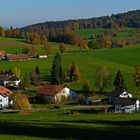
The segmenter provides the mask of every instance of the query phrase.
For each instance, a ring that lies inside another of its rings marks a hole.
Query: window
[[[2,102],[2,99],[0,99],[0,102]]]

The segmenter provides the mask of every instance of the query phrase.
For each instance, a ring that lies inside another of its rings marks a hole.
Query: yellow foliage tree
[[[27,110],[31,109],[31,104],[29,102],[28,97],[24,94],[19,93],[15,95],[17,96],[14,97],[14,99],[13,105],[14,109],[26,110],[25,109]]]
[[[15,66],[12,70],[12,72],[18,79],[20,76],[20,69],[16,67]]]

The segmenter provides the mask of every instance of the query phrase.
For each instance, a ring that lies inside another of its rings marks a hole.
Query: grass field
[[[76,34],[82,37],[89,37],[103,34],[104,32],[108,32],[112,30],[110,29],[100,28],[98,29],[80,29],[75,32]],[[130,28],[121,28],[120,32],[118,32],[116,37],[112,37],[112,39],[119,38],[128,39],[126,38],[134,37],[139,30],[140,32],[140,29]]]
[[[140,59],[139,55],[140,49],[140,45],[130,46],[132,47],[126,47],[119,49],[104,49],[92,51],[84,51],[80,52],[78,48],[74,46],[70,45],[66,45],[66,51],[62,56],[63,67],[65,71],[67,65],[73,63],[71,62],[75,62],[78,66],[80,70],[80,79],[78,82],[74,83],[67,83],[67,85],[74,89],[79,90],[81,89],[84,80],[89,80],[93,89],[95,88],[95,72],[97,68],[101,65],[106,65],[109,69],[111,74],[112,80],[112,84],[116,73],[120,69],[124,77],[127,87],[130,92],[134,93],[136,97],[140,95],[136,93],[138,89],[135,87],[133,76],[135,72],[135,66],[140,64]],[[39,65],[43,79],[49,82],[50,76],[50,72],[52,64],[54,54],[59,51],[59,47],[58,49],[59,44],[57,43],[50,43],[53,47],[53,55],[48,57],[47,59],[31,59],[30,61],[8,62],[4,61],[0,61],[1,69],[7,69],[15,67],[15,66],[21,69],[21,76],[23,76],[25,72],[30,72],[38,65]],[[22,48],[23,47],[4,47],[5,49],[6,50],[10,52],[15,51],[20,52]],[[113,86],[110,86],[110,88],[104,90],[110,90],[110,92],[113,88]],[[40,52],[43,52],[43,49],[41,45],[40,48]]]
[[[139,119],[140,115],[139,113],[133,114],[98,114],[92,113],[92,110],[86,111],[82,111],[77,114],[71,115],[68,114],[68,110],[63,111],[59,111],[53,110],[55,111],[41,112],[32,113],[18,114],[0,114],[0,124],[1,128],[0,135],[0,139],[13,140],[19,139],[28,140],[34,140],[39,139],[37,140],[48,139],[58,139],[63,140],[61,139],[72,140],[82,139],[85,140],[90,140],[94,139],[97,140],[112,139],[112,136],[114,140],[120,139],[124,139],[125,138],[129,140],[138,140],[140,135],[139,130],[140,132],[140,123]]]

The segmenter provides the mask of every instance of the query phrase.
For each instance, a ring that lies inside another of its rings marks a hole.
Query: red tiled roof
[[[7,55],[7,59],[10,60],[22,60],[29,59],[29,56],[25,54],[19,54],[15,55]]]
[[[36,91],[40,94],[44,94],[50,96],[54,96],[55,95],[64,89],[64,86],[60,85],[46,85],[44,86],[37,90],[39,91]]]
[[[2,56],[6,54],[7,53],[3,50],[0,50],[0,56]]]
[[[0,95],[2,95],[4,97],[10,96],[12,93],[10,90],[2,86],[0,86]]]

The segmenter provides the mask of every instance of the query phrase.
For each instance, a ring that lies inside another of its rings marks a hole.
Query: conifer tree
[[[57,53],[54,58],[51,72],[52,84],[58,85],[64,83],[65,79],[65,75],[63,70],[62,67],[61,61],[61,57],[59,53]]]
[[[119,70],[116,75],[114,81],[113,85],[115,86],[116,90],[119,89],[124,89],[125,87],[124,79],[122,75],[120,70]]]

